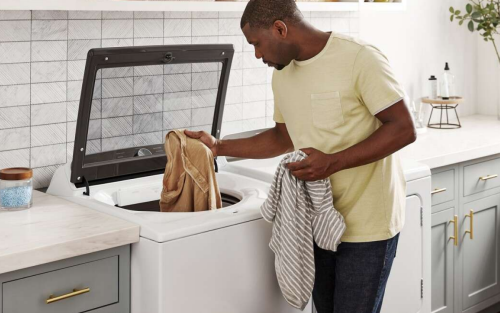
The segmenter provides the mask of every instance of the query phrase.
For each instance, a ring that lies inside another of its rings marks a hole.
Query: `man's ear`
[[[278,33],[278,35],[284,39],[285,38],[286,38],[288,30],[286,25],[283,21],[279,20],[276,20],[273,25],[274,30]]]

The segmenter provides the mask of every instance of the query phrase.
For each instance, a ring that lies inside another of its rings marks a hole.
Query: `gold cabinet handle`
[[[458,246],[458,217],[459,216],[455,215],[453,220],[450,220],[451,223],[454,223],[454,236],[450,236],[449,239],[453,239],[454,241],[454,246]]]
[[[79,290],[75,289],[74,288],[73,292],[63,295],[55,297],[56,296],[51,295],[46,301],[47,304],[49,304],[62,300],[72,297],[80,295],[86,293],[90,292],[90,288],[87,288]]]
[[[438,188],[436,189],[432,191],[431,190],[431,195],[439,193],[444,192],[448,189],[446,188]]]
[[[465,233],[465,234],[469,233],[470,235],[470,237],[471,241],[474,237],[474,231],[473,227],[474,221],[474,211],[472,210],[470,210],[470,214],[467,214],[464,216],[469,217],[470,217],[470,230],[466,230]]]
[[[498,174],[494,174],[492,175],[484,176],[480,177],[480,180],[485,181],[490,179],[497,178],[498,176]]]

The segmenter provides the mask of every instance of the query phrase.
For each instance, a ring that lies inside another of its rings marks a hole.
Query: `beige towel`
[[[169,132],[166,137],[165,148],[167,159],[167,163],[163,180],[163,188],[160,201],[160,207],[162,212],[192,212],[216,209],[222,207],[221,197],[217,182],[215,175],[214,162],[212,151],[199,140],[190,138],[185,135],[183,130],[175,130]]]

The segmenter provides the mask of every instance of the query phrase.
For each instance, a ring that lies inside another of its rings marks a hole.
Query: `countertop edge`
[[[92,236],[86,237],[76,240],[50,245],[13,254],[0,256],[0,274],[2,274],[57,261],[71,258],[91,253],[110,249],[125,245],[131,244],[139,241],[140,225],[132,225],[129,227],[118,230],[102,233]]]

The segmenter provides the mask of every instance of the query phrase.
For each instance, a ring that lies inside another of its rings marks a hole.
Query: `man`
[[[289,164],[288,168],[298,179],[311,181],[330,177],[335,207],[343,216],[348,226],[337,252],[325,251],[315,245],[315,279],[313,298],[318,313],[372,313],[380,311],[387,281],[396,251],[398,236],[404,224],[405,194],[406,185],[398,155],[393,153],[416,140],[413,122],[403,100],[403,91],[395,79],[385,56],[373,46],[349,37],[320,31],[306,22],[293,0],[250,0],[241,19],[241,28],[248,42],[255,47],[255,57],[274,67],[273,84],[275,107],[274,118],[276,126],[251,138],[232,140],[217,140],[205,132],[185,132],[188,136],[201,139],[215,155],[251,158],[271,158],[300,148],[309,156],[303,161]]]

